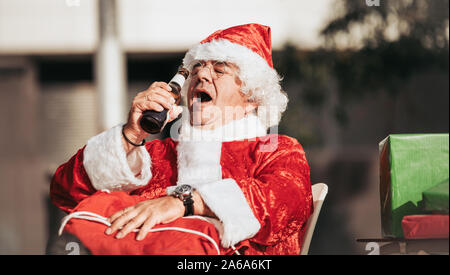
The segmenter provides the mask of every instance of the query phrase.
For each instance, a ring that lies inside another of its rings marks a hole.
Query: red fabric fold
[[[206,238],[192,233],[173,230],[160,231],[156,232],[149,232],[143,241],[136,241],[137,232],[132,232],[120,240],[111,235],[104,234],[107,226],[99,222],[74,218],[69,221],[65,227],[65,231],[78,237],[89,250],[92,254],[137,255],[217,255],[217,250],[212,242]],[[115,191],[110,193],[99,192],[84,200],[73,210],[73,212],[84,211],[88,211],[102,216],[107,217],[122,209],[133,205],[143,200],[140,196],[130,195],[120,191]],[[218,233],[214,225],[206,221],[190,218],[180,218],[170,223],[157,225],[153,229],[161,229],[174,227],[192,230],[203,233],[211,237],[216,243],[220,250],[220,241]],[[223,248],[220,253],[224,255],[227,251]]]

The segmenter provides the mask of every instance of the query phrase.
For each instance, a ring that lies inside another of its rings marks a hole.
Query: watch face
[[[187,196],[185,195],[190,195],[192,191],[192,187],[189,185],[182,185],[178,187],[177,187],[175,191],[180,195]]]

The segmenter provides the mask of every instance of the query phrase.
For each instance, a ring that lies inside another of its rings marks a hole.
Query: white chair
[[[314,210],[313,214],[309,218],[307,224],[304,238],[300,253],[300,255],[307,255],[309,250],[310,245],[314,231],[317,220],[320,213],[321,208],[325,198],[328,192],[328,186],[323,183],[318,183],[313,185],[312,186],[312,190]]]

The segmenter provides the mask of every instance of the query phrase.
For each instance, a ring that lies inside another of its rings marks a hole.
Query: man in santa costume
[[[167,83],[156,82],[135,97],[126,124],[117,126],[94,137],[67,162],[58,168],[52,181],[50,193],[53,203],[63,210],[72,214],[73,219],[66,220],[62,229],[78,238],[93,254],[204,254],[215,253],[228,254],[236,252],[243,254],[299,254],[307,221],[313,210],[309,168],[301,145],[293,138],[282,135],[267,134],[267,130],[278,123],[287,105],[287,98],[280,86],[280,78],[272,66],[270,28],[257,24],[248,24],[217,31],[189,50],[183,60],[183,65],[190,73],[182,89],[182,96],[188,110],[179,121],[180,129],[172,131],[172,136],[163,140],[143,141],[148,134],[138,124],[144,110],[169,110],[168,120],[172,121],[182,113],[183,107],[176,106]]]

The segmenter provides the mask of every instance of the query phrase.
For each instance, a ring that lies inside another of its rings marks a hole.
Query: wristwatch
[[[193,207],[194,202],[192,198],[192,196],[193,188],[189,185],[185,184],[183,185],[177,186],[171,195],[182,200],[185,207],[185,211],[184,216],[189,216],[194,214],[194,205]]]

